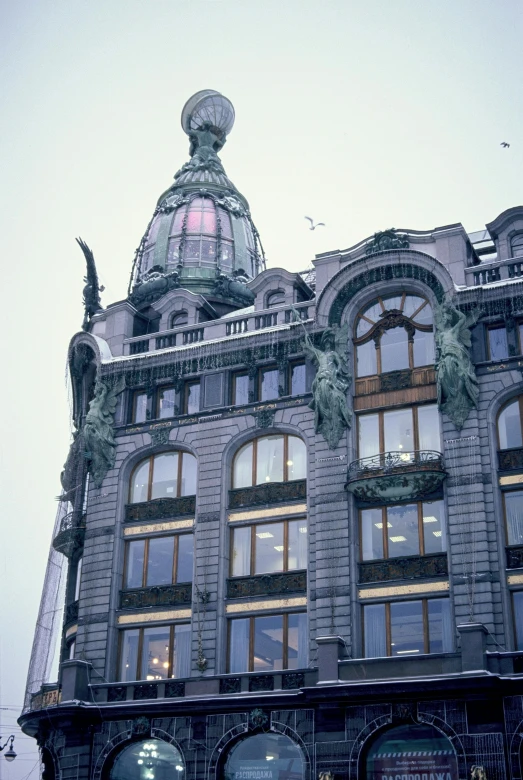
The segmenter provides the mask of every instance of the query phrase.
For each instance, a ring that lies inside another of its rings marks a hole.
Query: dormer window
[[[174,328],[186,325],[188,324],[188,315],[187,311],[181,311],[175,312],[172,316],[171,323],[171,327]]]
[[[511,247],[511,257],[519,257],[523,256],[523,231],[515,234],[511,239],[510,245]]]
[[[285,302],[285,293],[281,290],[279,290],[274,292],[267,295],[266,304],[266,308],[273,308],[277,306],[283,305]]]

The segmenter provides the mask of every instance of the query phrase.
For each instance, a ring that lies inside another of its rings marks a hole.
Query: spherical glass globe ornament
[[[191,137],[196,133],[210,129],[216,136],[215,151],[219,150],[223,145],[234,124],[235,116],[234,108],[230,100],[216,91],[207,89],[199,91],[187,101],[182,111],[181,122],[184,132]]]

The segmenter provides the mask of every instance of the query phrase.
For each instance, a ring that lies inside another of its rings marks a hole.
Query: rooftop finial
[[[235,114],[233,105],[229,100],[218,92],[213,90],[202,90],[193,95],[186,103],[182,111],[181,121],[183,130],[187,133],[191,141],[190,151],[191,157],[197,155],[206,159],[220,150],[225,143],[227,134],[231,131],[234,124]]]

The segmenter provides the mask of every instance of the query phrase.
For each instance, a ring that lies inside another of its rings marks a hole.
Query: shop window
[[[303,519],[293,520],[242,527],[231,529],[230,576],[245,576],[303,569],[307,569],[307,520]]]
[[[271,308],[285,304],[285,294],[283,290],[279,290],[274,292],[267,295],[266,304],[266,308]]]
[[[446,548],[446,539],[444,509],[444,502],[440,500],[365,509],[360,511],[361,559],[364,561],[443,552]]]
[[[176,413],[175,399],[176,395],[175,387],[167,386],[159,388],[157,396],[157,418],[162,419],[174,417]]]
[[[291,396],[301,395],[307,392],[306,381],[306,367],[304,362],[291,363],[289,367],[289,391]]]
[[[307,629],[307,617],[305,612],[234,619],[229,621],[228,667],[229,673],[241,673],[251,671],[267,671],[303,668],[307,665],[306,649],[308,644]]]
[[[441,451],[441,439],[439,413],[436,404],[397,409],[392,409],[387,411],[358,415],[358,430],[359,458],[369,457],[386,452],[403,452],[402,460],[408,463],[411,459],[412,452],[423,450]]]
[[[130,503],[138,503],[160,498],[172,498],[189,495],[196,495],[196,458],[188,452],[168,452],[152,456],[139,463],[132,474],[130,493]]]
[[[500,450],[523,447],[522,427],[521,422],[523,418],[522,412],[523,396],[520,396],[505,405],[499,414],[498,419],[498,441]]]
[[[397,370],[433,365],[435,357],[432,310],[427,300],[420,296],[404,293],[397,295],[377,298],[360,312],[356,319],[354,339],[356,358],[357,377],[371,376]]]
[[[147,421],[151,415],[148,412],[148,397],[146,392],[142,391],[138,391],[133,394],[132,419],[132,423],[141,423]]]
[[[120,632],[120,654],[118,681],[127,682],[137,680],[158,680],[171,678],[186,677],[190,676],[190,663],[191,637],[190,624],[171,625],[129,629]]]
[[[488,359],[494,361],[507,359],[509,355],[506,327],[502,326],[493,326],[487,328],[487,349]]]
[[[511,257],[518,257],[523,256],[523,232],[517,232],[511,239],[510,246],[511,244]]]
[[[279,482],[296,480],[306,478],[306,448],[304,442],[297,437],[285,434],[257,438],[243,446],[236,454],[233,465],[233,488],[249,487],[270,482]]]
[[[395,778],[407,780],[429,780],[429,778],[445,780],[458,780],[459,776],[455,752],[452,744],[447,737],[431,725],[410,723],[390,728],[383,732],[373,741],[367,753],[363,755],[365,770],[360,774],[368,780],[382,780],[386,778]]]
[[[523,490],[515,490],[503,494],[503,498],[507,535],[507,540],[509,545],[523,545]]]
[[[154,537],[126,542],[125,560],[124,589],[166,585],[181,582],[192,582],[194,553],[193,546],[193,534]]]
[[[180,752],[175,746],[162,740],[150,738],[144,741],[134,742],[126,747],[118,754],[110,771],[109,780],[173,780],[185,780],[185,768],[184,761]]]
[[[247,373],[237,373],[232,375],[231,402],[234,405],[244,405],[249,403],[249,377]]]
[[[284,735],[263,733],[247,737],[233,747],[226,761],[224,778],[270,778],[274,780],[305,780],[305,766],[301,750],[290,738]]]
[[[400,656],[447,652],[452,650],[452,629],[450,615],[450,603],[448,598],[439,598],[408,601],[397,601],[363,606],[364,626],[364,655],[368,658],[387,656]]]
[[[260,369],[259,374],[259,386],[258,399],[261,401],[267,401],[279,398],[279,372],[277,368],[270,368]]]
[[[185,383],[184,392],[184,414],[198,414],[200,410],[200,381],[193,381]]]

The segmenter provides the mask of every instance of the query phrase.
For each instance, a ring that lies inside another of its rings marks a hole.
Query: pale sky
[[[478,230],[506,208],[523,203],[523,2],[517,0],[132,0],[0,0],[0,155],[2,175],[1,206],[4,377],[1,385],[3,418],[2,491],[0,690],[2,707],[21,707],[30,650],[59,490],[59,475],[69,447],[69,417],[64,378],[68,342],[82,323],[83,258],[73,239],[81,235],[93,249],[104,285],[103,304],[125,297],[134,253],[160,194],[171,184],[174,173],[188,158],[188,140],[180,128],[180,109],[193,92],[210,87],[224,93],[236,107],[236,123],[220,156],[229,176],[249,201],[270,265],[296,271],[308,268],[315,253],[345,248],[377,231],[391,227],[423,230],[460,221],[468,231]],[[0,757],[0,779],[37,780],[32,740],[16,737],[17,759],[10,765]],[[17,712],[0,709],[1,736],[10,734]],[[327,225],[311,233],[303,216],[307,214]]]

